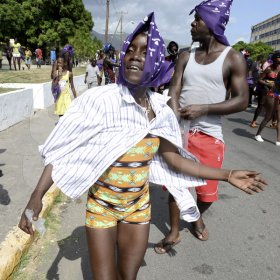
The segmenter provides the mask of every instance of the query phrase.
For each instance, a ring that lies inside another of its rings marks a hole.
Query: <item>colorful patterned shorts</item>
[[[150,222],[151,216],[151,208],[148,187],[147,185],[147,190],[142,196],[135,200],[128,203],[127,204],[127,200],[123,200],[123,204],[114,205],[107,203],[102,200],[95,198],[94,195],[89,192],[87,203],[86,220],[86,226],[92,228],[107,228],[116,226],[119,222],[137,224],[146,224]],[[132,206],[129,205],[132,204]]]
[[[86,226],[93,228],[107,228],[116,226],[118,222],[137,224],[146,224],[150,222],[151,216],[151,210],[148,179],[149,177],[149,165],[153,156],[157,151],[160,143],[158,137],[149,134],[118,159],[103,173],[99,179],[90,189],[88,195],[86,218]]]

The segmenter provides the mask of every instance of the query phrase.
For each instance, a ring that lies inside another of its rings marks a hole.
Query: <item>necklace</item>
[[[145,103],[144,107],[141,106],[143,110],[147,117],[148,117],[151,110],[151,105],[149,100],[147,96],[145,98]]]

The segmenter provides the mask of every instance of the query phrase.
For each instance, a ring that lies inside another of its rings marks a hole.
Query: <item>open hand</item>
[[[258,172],[245,170],[232,170],[228,179],[228,182],[239,189],[249,194],[259,193],[259,192],[263,191],[267,183],[265,180],[260,177]]]

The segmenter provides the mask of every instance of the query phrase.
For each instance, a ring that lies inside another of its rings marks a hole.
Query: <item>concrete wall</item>
[[[32,116],[33,114],[33,94],[32,89],[21,89],[12,92],[0,94],[0,131],[1,131],[23,120]]]
[[[10,83],[0,84],[0,87],[7,88],[19,88],[19,90],[8,92],[9,93],[0,94],[0,131],[1,131],[31,116],[35,110],[41,109],[45,109],[50,106],[53,105],[54,101],[51,91],[51,81],[46,83],[37,84],[23,83]],[[84,75],[80,76],[74,76],[74,82],[75,88],[78,95],[88,88],[84,81]]]
[[[51,82],[47,82],[47,83],[34,84],[30,83],[10,83],[0,84],[0,87],[7,88],[28,88],[32,89],[33,93],[33,96],[34,110],[39,109],[44,109],[52,105],[53,105],[54,101],[51,91]],[[77,93],[83,92],[87,87],[84,83],[84,75],[79,75],[81,76],[75,76],[74,79],[74,85]]]
[[[20,88],[31,89],[31,90],[33,94],[33,105],[35,110],[38,109],[44,109],[52,105],[53,103],[53,97],[51,93],[51,84],[52,83],[49,82],[45,83],[38,84],[24,83],[9,83],[1,84],[0,87],[7,88]]]

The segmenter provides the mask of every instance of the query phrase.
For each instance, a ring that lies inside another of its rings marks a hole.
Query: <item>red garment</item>
[[[38,48],[35,50],[36,58],[40,59],[44,58],[42,56],[42,50],[39,48]]]
[[[186,136],[188,137],[185,142],[188,143],[188,147],[184,147],[199,159],[200,163],[213,168],[221,168],[223,163],[224,155],[224,143],[221,141],[213,137],[208,135],[201,132],[189,132]],[[207,185],[199,187],[196,187],[197,199],[202,202],[213,202],[218,200],[218,181],[214,180],[206,180]]]

